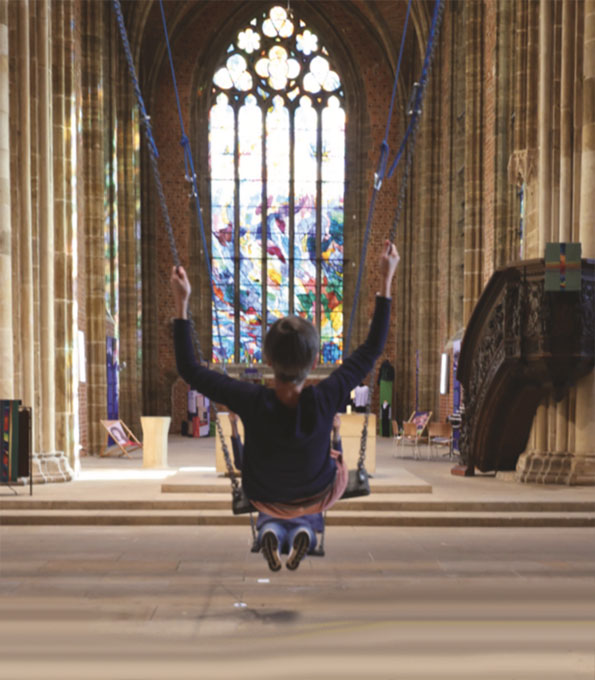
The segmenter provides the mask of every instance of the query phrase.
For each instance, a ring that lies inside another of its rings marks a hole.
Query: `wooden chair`
[[[448,447],[448,457],[451,458],[453,454],[453,429],[451,423],[446,422],[442,423],[439,422],[429,423],[428,430],[428,436],[430,451],[430,457],[433,458],[433,454],[434,446],[444,446]]]
[[[400,437],[400,445],[401,451],[406,442],[413,444],[414,450],[413,457],[417,458],[419,454],[418,443],[420,439],[418,429],[415,423],[407,421],[403,423],[403,431]]]
[[[419,458],[419,452],[418,444],[421,442],[428,442],[428,424],[432,416],[432,412],[419,412],[413,411],[408,421],[403,423],[403,432],[398,438],[401,450],[406,442],[414,444],[414,458]]]
[[[130,458],[129,452],[139,449],[142,449],[142,445],[126,424],[121,420],[99,420],[106,431],[106,437],[105,444],[100,455],[102,456],[109,456],[108,447],[110,436],[120,450],[120,457],[124,456]]]

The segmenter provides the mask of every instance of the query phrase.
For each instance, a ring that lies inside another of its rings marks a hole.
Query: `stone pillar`
[[[104,128],[102,94],[106,85],[103,72],[103,54],[102,43],[104,32],[104,11],[110,8],[103,3],[90,2],[82,4],[83,48],[82,70],[84,155],[82,172],[85,190],[84,223],[81,227],[84,231],[86,271],[86,321],[87,377],[87,411],[88,453],[98,454],[103,441],[100,422],[107,414],[106,340],[104,224]]]
[[[584,41],[582,115],[582,141],[581,164],[579,238],[582,245],[582,257],[595,258],[595,161],[595,58],[595,0],[585,0],[582,24],[585,30]],[[576,387],[575,435],[575,455],[572,464],[569,482],[573,484],[595,484],[595,371],[591,373],[581,380]],[[590,295],[591,304],[595,304],[592,289]]]
[[[2,368],[0,372],[0,398],[10,399],[15,397],[13,346],[13,319],[12,296],[13,284],[11,234],[10,150],[9,111],[9,52],[8,7],[6,0],[0,0],[0,7],[0,288],[4,292],[0,312],[0,344],[3,354]]]
[[[573,224],[576,220],[576,206],[580,206],[578,239],[583,243],[583,257],[595,257],[593,185],[595,181],[594,100],[595,0],[579,3],[572,0],[564,0],[559,9],[547,0],[543,0],[540,7],[540,150],[539,163],[540,257],[546,241],[571,241],[577,237]],[[592,371],[557,404],[549,400],[538,408],[528,449],[518,460],[516,477],[522,481],[573,484],[595,484],[595,385]],[[561,10],[561,31],[555,26],[554,13]],[[572,144],[577,135],[583,147],[576,154]],[[558,91],[551,92],[556,73],[560,74]],[[555,140],[556,112],[558,112],[559,148]],[[591,288],[582,293],[593,305],[593,292]],[[556,58],[556,45],[560,45],[560,58],[556,68],[552,61]],[[585,32],[582,44],[576,42],[582,38],[576,26],[583,26]],[[550,101],[554,101],[554,116],[550,112]]]
[[[574,54],[575,28],[575,2],[566,0],[562,10],[562,51],[560,117],[560,181],[559,222],[559,241],[568,242],[572,240],[573,174],[573,121],[574,99],[574,69],[575,65]],[[568,450],[568,420],[569,410],[568,394],[560,402],[554,405],[549,414],[553,421],[554,437],[550,450],[558,454],[565,454]]]
[[[39,234],[40,336],[41,364],[41,450],[36,456],[35,481],[66,481],[72,478],[72,471],[62,451],[56,451],[56,356],[55,271],[55,250],[56,240],[54,214],[55,201],[54,190],[53,142],[52,61],[51,55],[52,41],[51,9],[49,0],[41,0],[38,4],[37,38],[39,107],[37,111],[39,164],[38,168]]]
[[[440,190],[439,171],[441,166],[440,159],[440,99],[438,95],[440,78],[440,62],[436,59],[433,64],[432,73],[427,88],[418,144],[419,171],[416,175],[416,190],[431,200],[418,202],[419,210],[418,214],[415,264],[416,295],[417,305],[416,339],[415,348],[420,351],[419,394],[419,409],[439,413],[439,364],[440,348],[438,342],[439,309],[437,292],[439,284],[439,230]]]
[[[463,321],[466,326],[483,288],[482,265],[483,181],[482,162],[482,136],[483,132],[482,117],[483,72],[482,45],[482,23],[483,3],[465,3],[465,43],[466,47],[465,88],[465,215],[464,238],[464,282]]]
[[[539,32],[539,58],[538,81],[539,116],[538,133],[538,196],[539,224],[539,253],[545,253],[545,243],[551,240],[551,195],[552,191],[551,174],[551,157],[552,97],[552,85],[553,75],[552,60],[553,56],[552,9],[551,0],[540,0]]]
[[[140,432],[140,421],[142,401],[140,365],[138,361],[138,316],[139,296],[137,281],[141,274],[136,268],[140,258],[140,240],[137,236],[140,219],[137,209],[136,199],[139,184],[138,165],[138,156],[139,150],[135,145],[135,139],[139,139],[138,119],[126,65],[122,57],[118,62],[118,107],[117,111],[118,129],[117,147],[118,151],[118,221],[120,308],[120,329],[119,346],[120,366],[119,405],[121,418],[136,432]]]
[[[20,397],[26,406],[33,407],[35,402],[34,364],[34,314],[32,228],[31,195],[31,120],[29,99],[31,90],[30,65],[30,47],[29,0],[22,0],[18,5],[18,77],[19,125],[20,133],[17,139],[19,151],[19,176],[15,179],[19,186],[19,224],[13,226],[14,230],[20,232],[19,257],[19,293],[20,325],[19,329],[21,362],[21,392]],[[37,442],[37,414],[32,417],[32,442]]]
[[[51,62],[49,49],[51,42],[50,13],[48,0],[41,0],[38,5],[37,48],[38,52],[39,104],[37,113],[39,133],[39,221],[40,277],[41,383],[42,413],[41,451],[50,452],[55,451],[55,325],[54,302],[54,240],[52,155],[53,151],[52,135]]]
[[[73,65],[72,44],[66,37],[71,35],[70,27],[72,4],[71,0],[63,0],[52,4],[53,33],[52,40],[53,68],[53,144],[55,251],[55,302],[56,324],[56,419],[57,441],[72,466],[75,462],[74,457],[75,453],[73,407],[74,396],[73,347],[73,324],[72,243],[73,237],[71,187],[72,175],[71,152],[71,99],[73,84],[72,71]]]

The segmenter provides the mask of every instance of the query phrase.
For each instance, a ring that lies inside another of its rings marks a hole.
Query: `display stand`
[[[2,457],[2,473],[10,479],[0,482],[0,486],[8,487],[14,496],[19,494],[15,487],[19,479],[28,478],[30,497],[33,493],[31,422],[32,417],[31,408],[20,406],[20,400],[0,400],[1,409],[2,449],[0,453]]]
[[[168,433],[171,420],[169,416],[165,417],[141,416],[141,425],[143,433],[143,468],[168,468]]]

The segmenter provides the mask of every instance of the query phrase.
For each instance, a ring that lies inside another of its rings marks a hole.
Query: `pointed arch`
[[[343,316],[343,240],[345,177],[345,117],[343,85],[325,45],[296,13],[274,5],[244,21],[221,52],[210,77],[208,116],[209,206],[211,230],[211,252],[215,290],[213,309],[213,361],[260,362],[265,331],[279,317],[294,313],[312,320],[321,336],[320,363],[336,363],[342,354]]]

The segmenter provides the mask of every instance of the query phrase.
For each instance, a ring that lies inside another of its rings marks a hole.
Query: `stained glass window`
[[[215,292],[213,306],[213,362],[261,362],[264,334],[275,320],[291,313],[310,319],[320,331],[320,362],[333,364],[341,359],[343,339],[343,253],[345,141],[344,91],[326,48],[296,13],[275,5],[242,27],[215,70],[212,83],[213,102],[209,115],[209,146],[213,283]]]

